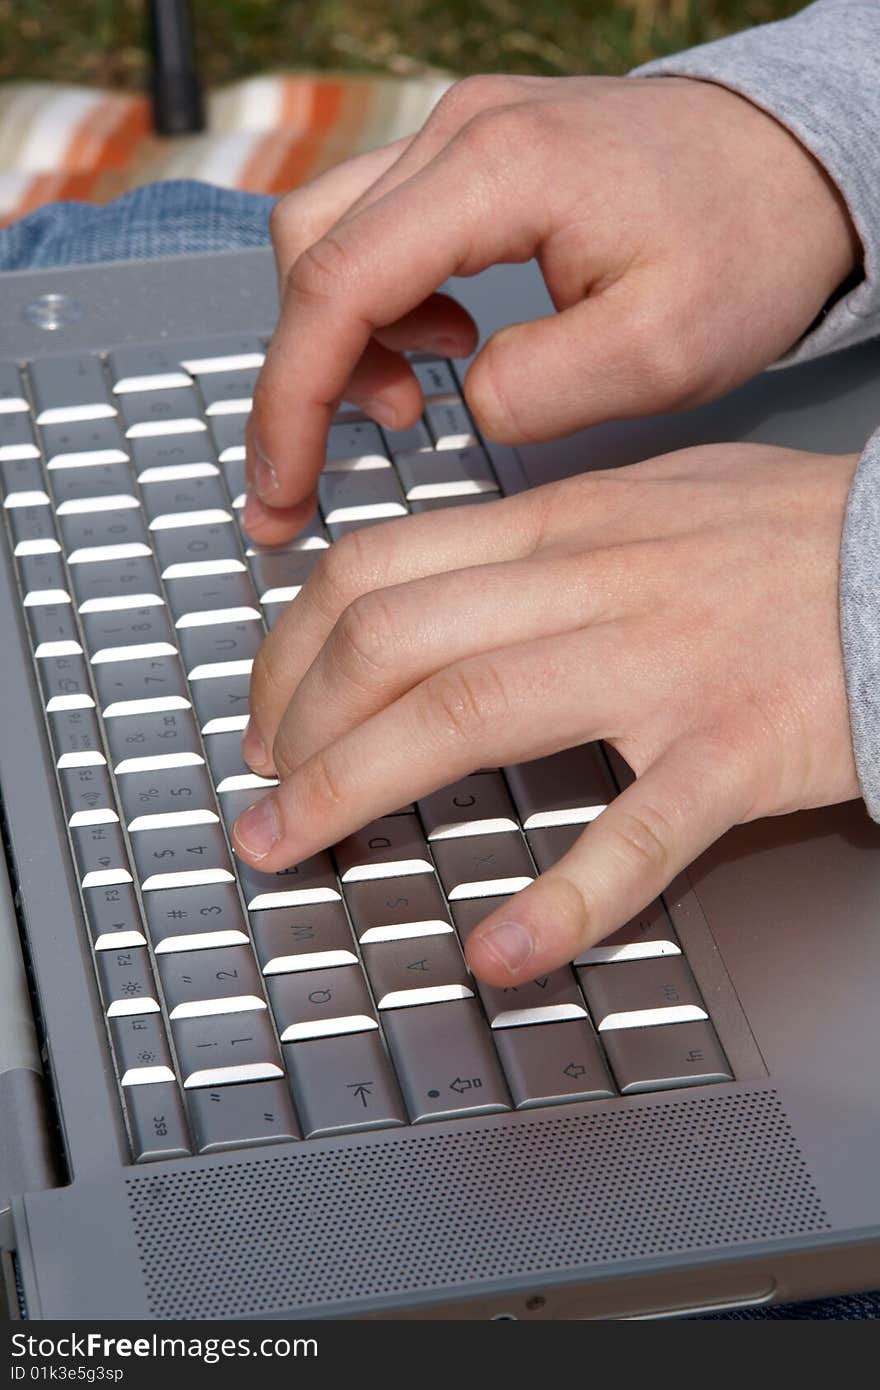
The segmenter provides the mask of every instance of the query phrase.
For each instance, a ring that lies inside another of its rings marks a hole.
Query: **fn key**
[[[733,1077],[712,1025],[705,1020],[640,1028],[612,1030],[602,1035],[607,1055],[622,1094],[632,1094],[657,1090],[730,1081]]]

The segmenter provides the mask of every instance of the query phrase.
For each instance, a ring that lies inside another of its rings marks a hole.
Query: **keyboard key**
[[[2,412],[0,416],[0,461],[39,459],[40,453],[29,418],[26,414],[17,414]]]
[[[320,558],[321,550],[310,549],[256,554],[249,562],[257,592],[262,602],[280,602],[292,600],[298,594]]]
[[[103,660],[92,666],[100,708],[107,720],[134,715],[145,716],[161,712],[186,711],[189,705],[188,694],[179,659],[170,642],[156,644],[155,650],[161,651],[163,646],[170,647],[172,654],[137,656],[137,648],[116,649],[125,655],[125,659]],[[128,613],[112,613],[94,616],[115,619],[128,617]],[[146,613],[165,614],[163,609],[147,609]],[[146,721],[143,728],[147,731],[155,727]],[[175,736],[170,733],[166,738],[170,745]],[[161,727],[175,728],[174,724]]]
[[[262,547],[248,541],[247,556],[278,553],[281,548],[285,551],[294,550],[319,550],[329,548],[329,536],[319,515],[315,514],[303,529],[281,547]]]
[[[156,389],[167,389],[190,385],[192,379],[179,362],[173,346],[166,344],[145,347],[139,344],[114,350],[109,356],[108,362],[114,393],[119,394]]]
[[[534,880],[534,869],[521,833],[508,832],[432,842],[432,848],[441,882],[450,901],[472,898],[482,898],[513,893],[527,886]]]
[[[193,824],[217,821],[215,800],[209,777],[203,764],[126,774],[118,779],[118,788],[126,825],[130,833],[167,824],[182,823],[185,817]]]
[[[227,511],[228,501],[219,470],[213,467],[211,472],[199,473],[194,476],[164,478],[159,474],[141,480],[144,508],[148,521],[152,523],[163,517],[210,510]]]
[[[412,362],[413,370],[420,385],[426,401],[439,397],[450,396],[459,398],[459,388],[451,367],[446,361],[438,359]]]
[[[190,1091],[188,1095],[189,1110],[197,1151],[201,1153],[215,1152],[230,1148],[252,1146],[297,1140],[301,1136],[286,1085],[281,1081],[262,1081]]]
[[[515,987],[494,987],[478,981],[479,992],[492,1029],[503,1029],[527,1025],[587,1019],[587,1012],[582,998],[569,966]]]
[[[224,463],[245,457],[245,442],[244,438],[247,419],[246,414],[235,414],[233,415],[216,415],[209,418],[210,430],[220,462]]]
[[[498,492],[498,484],[485,453],[479,448],[450,448],[434,452],[423,451],[398,455],[395,459],[407,499],[411,501],[461,497]]]
[[[246,414],[252,409],[253,390],[257,377],[257,369],[248,369],[223,372],[215,372],[201,376],[199,384],[207,416]]]
[[[265,1007],[259,972],[250,946],[234,946],[176,953],[162,953],[157,960],[166,1007],[171,1020],[211,1014],[241,1012]]]
[[[222,624],[178,628],[178,637],[187,675],[192,679],[197,679],[209,673],[214,666],[222,666],[227,663],[250,662],[255,658],[265,634],[262,624],[257,618]]]
[[[661,902],[655,901],[623,927],[596,945],[585,950],[575,960],[575,965],[585,965],[618,962],[681,954],[677,939]]]
[[[472,998],[474,994],[473,980],[466,966],[454,932],[408,941],[367,944],[363,946],[364,963],[379,1010],[446,1002],[450,1000]]]
[[[271,908],[297,906],[338,901],[340,896],[329,855],[322,851],[299,864],[273,874],[252,869],[237,858],[235,864],[237,875],[247,907],[252,912]],[[240,794],[233,792],[225,795],[221,800],[221,809],[226,815],[231,815],[227,808],[231,798]]]
[[[44,503],[34,502],[24,506],[16,506],[6,510],[10,529],[14,555],[16,557],[59,552],[60,546],[55,534],[54,515],[47,499]]]
[[[47,713],[94,707],[88,672],[84,657],[79,655],[47,657],[37,662],[37,672]]]
[[[619,1029],[602,1035],[606,1053],[621,1092],[631,1094],[685,1086],[709,1084],[733,1080],[733,1075],[710,1023],[701,1021],[669,1024],[657,1027]]]
[[[353,521],[368,521],[405,515],[407,508],[394,470],[390,468],[324,473],[319,480],[319,499],[324,520],[327,524]]]
[[[418,801],[418,810],[429,841],[456,838],[518,829],[518,821],[501,774],[492,771],[469,776]]]
[[[129,454],[117,418],[108,418],[43,426],[41,431],[47,466],[50,471],[118,464],[126,464]]]
[[[158,476],[160,469],[188,467],[201,464],[216,467],[216,458],[212,442],[207,432],[185,433],[147,438],[136,438],[128,441],[137,475],[142,484],[151,473]]]
[[[191,1153],[185,1118],[176,1082],[160,1082],[129,1087],[126,1093],[126,1107],[134,1159],[139,1163],[184,1156]]]
[[[448,910],[434,875],[420,874],[398,879],[391,878],[346,884],[344,893],[356,934],[361,944],[401,940],[452,932]]]
[[[128,556],[149,554],[146,529],[139,509],[126,508],[122,510],[83,514],[76,513],[60,517],[59,522],[69,565],[73,565],[108,559],[120,559]]]
[[[185,1088],[207,1087],[280,1078],[283,1074],[276,1040],[266,1009],[175,1020],[172,1028]]]
[[[110,400],[100,360],[96,355],[49,355],[35,359],[29,365],[29,373],[37,417],[37,424],[44,425],[103,418],[115,415],[115,408]]]
[[[151,536],[162,579],[167,580],[245,572],[245,567],[240,555],[238,536],[230,513],[214,511],[202,513],[192,513],[174,518],[166,517],[153,522]],[[178,525],[184,519],[195,524]]]
[[[29,408],[17,367],[13,362],[0,365],[0,414],[18,413],[27,411]]]
[[[57,768],[65,768],[99,766],[106,762],[97,717],[92,709],[61,709],[49,715],[49,732]]]
[[[206,756],[212,779],[219,793],[244,790],[258,791],[276,784],[276,779],[263,778],[251,771],[244,761],[241,750],[241,733],[236,731],[212,734],[206,741]]]
[[[28,606],[25,611],[33,649],[37,659],[53,656],[77,655],[83,652],[78,640],[79,635],[70,599],[66,601]]]
[[[383,1017],[384,1029],[411,1121],[415,1123],[443,1119],[465,1114],[501,1111],[510,1108],[510,1098],[490,1035],[475,999],[387,1011]]]
[[[381,1036],[374,1031],[308,1042],[300,1042],[285,1048],[285,1057],[298,1110],[307,1136],[314,1137],[345,1131],[382,1128],[406,1123],[406,1115]]]
[[[145,895],[144,906],[150,940],[157,957],[167,952],[190,952],[222,947],[248,944],[247,925],[236,888],[233,884],[223,883],[155,891]]]
[[[201,744],[192,711],[187,708],[110,718],[105,726],[111,762],[114,772],[118,775],[171,767],[188,767],[202,763]]]
[[[17,563],[19,580],[26,607],[38,602],[51,602],[60,599],[62,593],[68,593],[68,579],[59,553],[22,556]]]
[[[59,771],[63,805],[69,826],[116,823],[118,819],[110,776],[105,766],[72,766]]]
[[[372,1001],[360,968],[355,966],[271,976],[267,980],[270,1003],[282,1043],[373,1030],[378,1028]]]
[[[191,691],[192,699],[201,731],[204,735],[244,730],[248,719],[248,699],[250,680],[250,671],[222,677],[194,682]]]
[[[134,889],[131,883],[86,889],[83,895],[87,923],[94,950],[98,952],[146,945],[146,940],[141,915]]]
[[[694,1021],[707,1018],[698,989],[686,961],[680,955],[612,964],[578,967],[577,973],[598,1032]]]
[[[500,1031],[494,1038],[516,1108],[526,1108],[548,1104],[609,1098],[616,1093],[594,1033],[587,1022],[549,1023],[539,1027],[519,1027]]]
[[[160,1008],[146,947],[117,947],[97,953],[96,961],[102,997],[108,1017],[116,1017],[130,1014],[157,1013]]]
[[[172,345],[185,369],[200,380],[205,376],[215,372],[245,371],[258,369],[264,361],[263,343],[255,334],[237,333],[218,337],[190,340]]]
[[[191,827],[176,827],[141,831],[132,837],[132,849],[142,891],[146,893],[160,889],[233,881],[231,865],[225,839],[219,825],[199,825]]]
[[[269,909],[251,914],[250,923],[258,959],[265,975],[271,975],[331,968],[359,964],[344,906],[338,901],[297,907]]]
[[[179,387],[140,392],[126,392],[117,398],[127,438],[135,439],[203,431],[207,428],[201,417],[200,404],[195,390],[190,387]]]
[[[164,656],[172,657],[174,670],[180,670],[170,619],[164,605],[152,605],[118,610],[93,611],[83,615],[82,622],[85,643],[93,665],[126,663],[135,659],[139,662],[149,658]]]
[[[361,830],[345,838],[334,847],[334,853],[341,880],[346,883],[432,872],[433,867],[421,827],[416,816],[385,816],[372,822]]]
[[[168,602],[178,628],[236,621],[261,618],[256,595],[252,582],[246,573],[236,571],[195,577],[171,578],[165,583]]]
[[[161,1015],[156,1013],[114,1016],[108,1021],[122,1087],[133,1087],[174,1080],[173,1063]]]
[[[464,451],[479,446],[479,441],[468,411],[460,399],[441,399],[427,401],[425,414],[429,430],[433,438],[436,450]]]
[[[134,495],[134,479],[127,462],[117,462],[95,466],[57,468],[48,475],[54,500],[60,514],[71,512],[87,512],[109,508],[108,504],[117,499],[130,498],[137,504]]]
[[[47,500],[46,491],[46,483],[38,454],[6,460],[0,446],[0,494],[8,510],[13,498],[30,497],[32,501],[37,501],[33,494],[39,494]]]
[[[616,793],[599,746],[593,743],[566,750],[551,756],[512,766],[505,770],[509,786],[524,829],[566,824],[584,824],[594,819],[601,812]]]
[[[71,828],[70,833],[80,884],[83,889],[131,882],[127,853],[122,833],[118,824],[86,825]]]
[[[345,472],[389,468],[391,464],[384,441],[378,427],[368,421],[332,425],[328,433],[325,472]]]
[[[81,613],[120,610],[143,606],[164,604],[157,572],[152,557],[128,557],[75,566],[71,571],[74,594]]]
[[[538,868],[541,874],[550,868],[569,851],[585,830],[582,824],[541,827],[528,831],[526,838]]]
[[[433,441],[424,421],[420,418],[414,425],[406,429],[394,430],[384,429],[383,432],[387,448],[395,460],[399,454],[433,449]]]

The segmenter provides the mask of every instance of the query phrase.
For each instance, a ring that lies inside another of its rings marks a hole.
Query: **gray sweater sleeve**
[[[742,95],[786,125],[825,168],[846,202],[864,250],[864,278],[840,298],[778,365],[786,366],[880,335],[880,0],[818,0],[791,19],[751,30],[636,69],[634,76],[675,75],[713,81]],[[840,625],[854,753],[861,789],[869,814],[880,822],[880,430],[871,437],[859,461],[848,500],[841,547],[840,580]]]

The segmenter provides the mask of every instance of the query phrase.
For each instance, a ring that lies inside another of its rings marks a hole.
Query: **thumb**
[[[657,290],[643,275],[626,277],[552,315],[504,328],[488,339],[469,369],[465,389],[468,404],[486,435],[500,442],[513,444],[550,439],[606,420],[633,417],[683,406],[690,388],[689,373],[657,302]]]
[[[525,982],[565,964],[629,920],[657,896],[671,881],[728,828],[745,817],[747,802],[744,779],[711,741],[693,739],[674,745],[609,805],[587,828],[567,854],[531,886],[508,899],[503,907],[472,931],[465,946],[469,966],[481,980],[507,987]]]

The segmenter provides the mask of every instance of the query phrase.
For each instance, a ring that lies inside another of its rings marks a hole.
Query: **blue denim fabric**
[[[268,218],[275,199],[268,196],[236,192],[193,181],[178,180],[143,186],[102,207],[80,202],[53,203],[39,209],[0,232],[0,272],[170,255],[264,245],[269,241]]]
[[[274,198],[230,191],[194,181],[171,181],[139,188],[104,206],[73,202],[52,204],[42,208],[0,232],[0,270],[17,270],[257,246],[269,242],[268,219]],[[880,1291],[815,1302],[748,1309],[708,1316],[705,1320],[812,1319],[880,1319]]]

